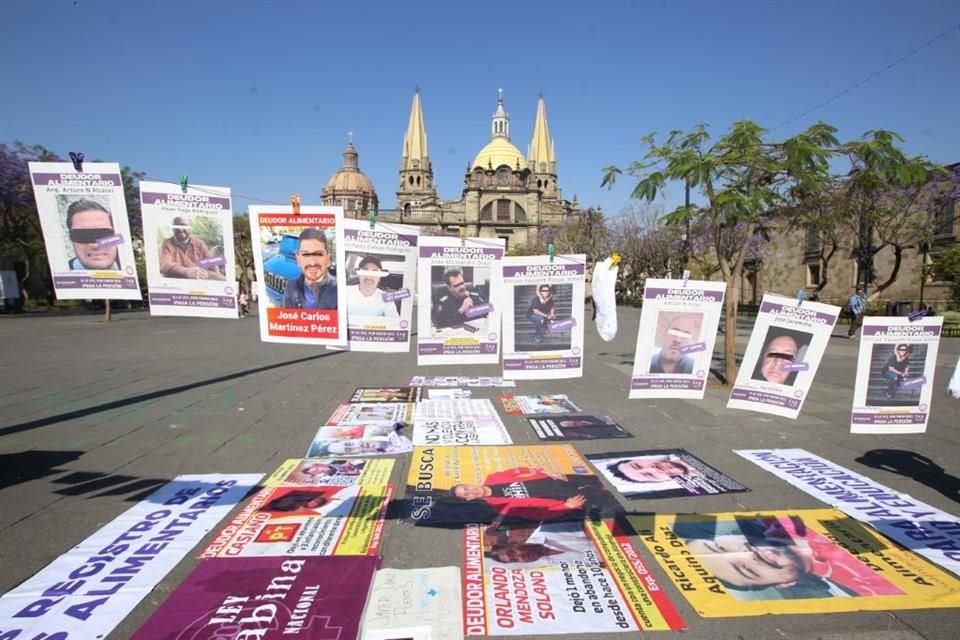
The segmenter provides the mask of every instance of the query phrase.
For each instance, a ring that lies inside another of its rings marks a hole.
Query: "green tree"
[[[939,280],[951,283],[952,289],[951,305],[955,308],[960,308],[960,244],[954,244],[951,248],[938,255],[934,260],[930,271],[937,274]]]
[[[726,288],[724,313],[727,330],[724,335],[725,379],[730,384],[736,377],[735,325],[739,295],[738,285],[751,248],[798,191],[811,192],[821,189],[828,179],[829,162],[836,152],[835,128],[820,122],[799,134],[780,142],[766,140],[766,130],[748,119],[733,124],[728,132],[712,141],[705,125],[698,125],[690,132],[672,131],[660,143],[654,133],[641,139],[646,152],[643,160],[630,163],[625,172],[637,180],[631,197],[652,201],[673,181],[685,182],[702,196],[704,204],[680,206],[663,219],[670,224],[684,224],[705,221],[713,236],[711,241]],[[624,171],[612,165],[604,169],[603,185],[611,186]]]

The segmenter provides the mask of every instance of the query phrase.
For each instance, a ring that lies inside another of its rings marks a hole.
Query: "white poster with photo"
[[[840,312],[840,307],[814,302],[805,302],[765,293],[727,407],[761,412],[796,419],[808,393]]]
[[[82,172],[78,172],[70,162],[29,162],[29,168],[55,292],[58,299],[105,299],[142,300],[134,256],[121,172],[118,163],[84,163]]]
[[[901,434],[926,432],[934,381],[934,375],[943,321],[943,317],[921,317],[913,321],[906,317],[865,317],[863,321],[851,420],[851,433]]]
[[[490,399],[463,399],[461,400],[425,400],[415,405],[414,420],[413,444],[421,446],[493,445],[512,444],[510,435]]]
[[[498,238],[458,238],[442,237],[422,237],[419,244],[418,289],[418,365],[461,364],[489,364],[499,362],[501,311],[503,307],[501,262],[505,251],[505,240]]]
[[[687,280],[647,279],[636,346],[629,398],[676,398],[703,399],[720,318],[726,285],[721,282]]]
[[[344,219],[344,238],[348,335],[350,351],[409,352],[414,299],[419,228],[405,225],[376,224],[371,228],[369,221]]]
[[[259,316],[261,340],[267,342],[347,346],[346,283],[344,266],[343,207],[301,206],[295,211],[292,206],[250,206],[249,212],[260,309]]]
[[[140,191],[145,257],[151,315],[231,318],[237,318],[236,263],[234,257],[231,193],[228,187],[192,185],[184,192],[179,185],[162,182],[140,181]]]
[[[548,379],[581,377],[583,369],[585,270],[586,255],[578,255],[536,256],[504,257],[503,262],[503,277],[505,300],[508,305],[503,314],[503,376],[514,379]]]

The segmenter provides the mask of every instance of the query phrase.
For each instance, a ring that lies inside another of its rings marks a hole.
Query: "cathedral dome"
[[[343,168],[331,176],[323,190],[325,192],[331,192],[335,190],[337,193],[348,192],[360,192],[371,194],[375,192],[373,184],[369,178],[362,172],[358,169]]]
[[[523,154],[506,137],[495,137],[477,154],[470,168],[478,168],[487,169],[491,167],[495,169],[501,165],[507,165],[510,169],[525,168],[527,164]]]
[[[373,183],[358,167],[358,154],[353,144],[349,142],[343,153],[343,166],[331,176],[321,191],[321,200],[324,205],[343,206],[345,210],[365,210],[369,208],[377,210],[378,206],[378,200]]]

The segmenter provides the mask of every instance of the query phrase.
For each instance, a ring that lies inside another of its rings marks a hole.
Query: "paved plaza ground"
[[[318,426],[358,387],[403,386],[414,375],[502,375],[498,365],[417,367],[415,354],[372,354],[326,351],[321,348],[260,343],[256,317],[235,321],[151,317],[145,312],[117,313],[108,325],[99,315],[29,314],[0,317],[0,593],[8,591],[179,473],[271,473],[284,459],[302,457]],[[823,507],[822,503],[731,452],[737,448],[800,447],[953,514],[960,512],[960,402],[947,396],[944,389],[960,352],[960,339],[944,339],[938,359],[930,423],[926,434],[897,436],[850,435],[849,425],[858,343],[836,330],[799,419],[793,420],[725,408],[728,389],[709,388],[703,401],[627,399],[639,314],[638,309],[620,308],[618,336],[604,343],[591,326],[586,339],[584,376],[580,379],[519,382],[515,393],[565,393],[587,413],[612,416],[634,434],[634,439],[576,442],[580,453],[637,449],[684,448],[751,488],[747,493],[623,503],[635,512],[680,513]],[[694,612],[640,542],[635,544],[689,627],[684,637],[694,640],[790,638],[833,640],[843,638],[952,640],[960,635],[960,609],[703,619]],[[387,522],[382,550],[385,568],[461,565],[461,540],[456,531]],[[872,469],[856,459],[879,448],[922,455],[944,468],[952,485],[933,483],[909,469]],[[108,638],[112,640],[129,637],[198,563],[187,556]],[[524,418],[502,415],[516,444],[539,443]],[[399,456],[393,482],[403,487],[410,456]],[[738,327],[738,350],[743,353],[750,322]],[[473,389],[474,397],[497,397],[499,389]]]

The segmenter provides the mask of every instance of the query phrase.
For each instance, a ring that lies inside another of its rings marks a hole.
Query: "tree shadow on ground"
[[[939,492],[946,497],[960,504],[960,478],[946,473],[944,469],[928,458],[915,452],[896,449],[875,449],[866,452],[863,456],[856,458],[858,462],[873,468],[880,469],[908,477]]]

